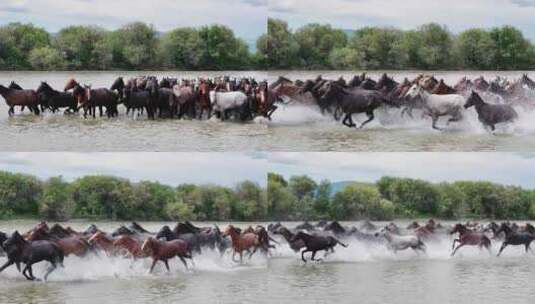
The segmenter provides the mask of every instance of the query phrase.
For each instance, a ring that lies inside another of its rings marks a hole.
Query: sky
[[[183,183],[206,184],[214,184],[231,187],[244,180],[252,180],[263,186],[266,186],[266,158],[255,153],[214,153],[184,152],[177,153],[149,152],[123,153],[119,152],[107,153],[33,152],[11,153],[0,153],[0,170],[18,173],[32,174],[42,179],[60,175],[70,181],[78,177],[86,175],[110,175],[127,178],[135,182],[142,180],[156,181],[173,186]]]
[[[416,178],[434,182],[465,180],[483,180],[510,185],[518,185],[528,188],[535,188],[535,153],[503,153],[499,152],[485,153],[471,152],[465,153],[441,152],[376,153],[344,153],[340,152],[324,153],[304,153],[278,152],[267,155],[270,168],[273,172],[281,174],[287,178],[293,175],[308,175],[317,181],[328,178],[331,182],[348,181],[373,182],[386,175],[391,176]]]
[[[445,25],[455,33],[474,27],[483,27],[487,28],[504,25],[512,25],[520,28],[529,39],[535,42],[535,0],[450,0],[446,1],[438,0],[296,0],[269,0],[269,16],[286,20],[293,29],[311,22],[328,23],[338,28],[347,29],[355,29],[367,26],[392,26],[404,29],[413,29],[422,24],[430,22],[437,22]]]
[[[266,32],[267,0],[140,0],[16,0],[0,0],[0,23],[19,22],[31,22],[46,29],[51,32],[56,32],[63,27],[75,24],[82,24],[97,25],[109,29],[116,29],[129,22],[136,21],[143,21],[154,25],[157,30],[164,32],[177,27],[191,26],[195,27],[217,23],[229,26],[240,37],[249,42],[255,41],[257,37]]]

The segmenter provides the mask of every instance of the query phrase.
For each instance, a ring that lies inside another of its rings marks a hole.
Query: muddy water
[[[0,274],[0,303],[138,303],[155,301],[173,303],[356,303],[524,303],[535,295],[532,284],[535,279],[535,269],[531,266],[535,260],[534,254],[524,254],[522,248],[507,248],[501,258],[493,257],[501,242],[493,242],[493,255],[470,247],[461,249],[455,258],[449,257],[452,238],[444,235],[434,242],[427,242],[427,254],[416,255],[412,252],[402,252],[396,255],[386,250],[383,244],[367,244],[347,238],[348,248],[337,247],[335,253],[329,256],[322,262],[304,265],[296,254],[285,245],[280,245],[269,259],[258,254],[243,265],[233,263],[228,254],[220,258],[218,253],[207,251],[195,258],[195,265],[188,272],[177,260],[171,263],[171,272],[167,274],[161,264],[152,275],[146,274],[150,261],[144,260],[133,263],[127,260],[102,257],[66,258],[64,269],[60,269],[51,275],[48,282],[27,282],[12,268]],[[27,230],[34,223],[27,221],[0,222],[0,231]],[[165,223],[141,223],[150,230],[156,230]],[[105,230],[117,227],[120,223],[96,223]],[[68,223],[77,229],[86,228],[89,222]],[[45,266],[39,264],[34,271],[37,277],[42,276]],[[211,223],[196,223],[203,226]]]

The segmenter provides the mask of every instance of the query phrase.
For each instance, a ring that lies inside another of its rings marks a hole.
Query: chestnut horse
[[[186,242],[182,240],[162,241],[158,240],[153,237],[149,237],[142,243],[141,250],[144,252],[150,251],[150,255],[152,259],[152,263],[150,269],[151,274],[155,266],[158,261],[163,261],[168,272],[170,269],[168,264],[168,260],[176,256],[180,258],[186,269],[188,268],[185,258],[191,259],[193,261],[192,257],[189,253],[188,247]]]
[[[110,237],[105,233],[101,231],[99,231],[94,234],[88,239],[88,243],[92,246],[96,247],[96,248],[105,252],[108,256],[115,255],[117,252],[116,246],[115,248],[114,243],[114,239]]]
[[[466,245],[479,246],[479,248],[485,247],[491,253],[491,242],[489,238],[483,233],[469,230],[466,226],[458,223],[454,227],[450,232],[450,234],[459,233],[459,238],[453,240],[451,256],[454,256],[458,249]],[[460,243],[456,248],[455,246],[456,242]]]
[[[33,90],[21,90],[17,89],[7,88],[0,84],[0,95],[4,98],[6,103],[9,107],[8,114],[10,116],[14,115],[14,106],[26,106],[36,114],[34,115],[39,115],[39,97],[37,93]]]
[[[142,243],[136,239],[130,236],[126,235],[121,235],[113,242],[113,246],[122,251],[126,252],[125,256],[130,256],[135,260],[138,258],[143,258],[149,256],[141,249]]]
[[[255,233],[248,233],[240,234],[237,229],[233,225],[229,225],[224,231],[223,235],[229,235],[231,238],[233,251],[232,260],[235,261],[235,256],[238,252],[240,256],[240,264],[243,260],[243,251],[247,250],[248,252],[253,247],[253,251],[249,255],[250,259],[259,247],[260,243],[258,237]]]
[[[207,118],[210,119],[211,115],[212,107],[209,94],[210,90],[210,85],[207,81],[203,80],[201,80],[199,86],[198,90],[199,90],[198,104],[199,110],[200,108],[198,119],[202,119],[204,111],[206,110],[208,114],[207,113]]]

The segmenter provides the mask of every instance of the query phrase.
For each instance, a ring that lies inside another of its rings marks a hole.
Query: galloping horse
[[[497,256],[501,256],[500,255],[507,245],[524,245],[526,253],[531,250],[530,246],[531,242],[535,239],[535,235],[531,233],[527,232],[521,232],[513,231],[506,223],[502,223],[498,229],[495,234],[498,235],[503,231],[505,235],[505,239],[501,246]]]
[[[222,120],[227,120],[228,112],[232,110],[237,110],[246,104],[248,98],[246,94],[240,91],[226,92],[217,92],[213,89],[210,93],[210,99],[212,104],[213,110],[219,113]]]
[[[109,256],[115,255],[117,253],[117,249],[114,245],[114,239],[110,237],[105,233],[101,231],[99,231],[94,234],[88,239],[88,243],[93,246],[103,251]]]
[[[419,97],[423,101],[424,107],[424,113],[432,118],[432,126],[434,129],[441,130],[436,126],[439,116],[451,116],[447,123],[458,121],[462,119],[462,107],[464,103],[464,96],[456,94],[441,95],[431,94],[424,90],[420,85],[414,84],[408,91],[405,96],[413,98]]]
[[[301,256],[302,260],[306,263],[307,262],[304,256],[304,252],[312,252],[311,259],[313,261],[315,260],[315,256],[317,251],[325,250],[326,255],[330,249],[331,252],[334,252],[334,247],[338,244],[344,247],[348,247],[337,239],[331,236],[321,236],[311,235],[304,232],[300,231],[291,239],[294,241],[299,240],[303,241],[305,245],[305,249],[301,252]]]
[[[68,236],[64,237],[52,232],[48,227],[44,225],[40,225],[34,229],[27,235],[26,240],[28,241],[47,240],[56,243],[61,249],[64,255],[68,256],[72,254],[81,257],[85,256],[91,249],[91,245],[83,238],[78,236]]]
[[[484,101],[474,90],[471,94],[467,99],[464,108],[467,109],[471,107],[471,106],[475,106],[478,116],[479,121],[483,124],[485,128],[490,127],[491,131],[495,131],[495,125],[499,123],[511,122],[518,118],[518,114],[517,113],[512,106],[503,104],[489,104]]]
[[[401,236],[393,234],[385,228],[375,234],[376,237],[383,236],[387,241],[387,248],[391,250],[395,253],[398,251],[404,250],[410,248],[415,251],[420,250],[425,253],[425,244],[421,241],[419,237],[415,235],[407,235]]]
[[[240,234],[234,226],[230,225],[229,224],[223,233],[223,235],[229,235],[231,238],[233,251],[232,260],[235,261],[235,256],[237,252],[240,256],[240,263],[244,262],[243,261],[243,251],[247,250],[248,251],[253,247],[253,251],[249,255],[249,259],[254,254],[260,245],[258,237],[255,233],[250,233]]]
[[[192,259],[187,246],[187,243],[181,240],[165,241],[160,241],[152,237],[148,237],[144,242],[141,247],[142,252],[150,251],[150,255],[152,259],[152,263],[150,269],[151,274],[155,266],[158,261],[163,261],[168,272],[170,269],[168,264],[168,260],[176,256],[180,258],[187,270],[188,268],[185,258]]]
[[[46,281],[50,273],[55,270],[58,264],[63,267],[64,254],[59,246],[52,242],[48,241],[27,241],[16,231],[3,243],[8,253],[8,261],[0,268],[0,272],[11,265],[15,263],[20,271],[20,263],[24,263],[26,267],[21,271],[27,280],[34,280],[36,279],[33,274],[32,265],[42,261],[48,261],[52,265],[47,270],[44,276],[44,280]]]
[[[126,235],[121,235],[113,242],[113,246],[121,250],[126,252],[125,256],[129,256],[133,259],[142,258],[147,257],[147,254],[141,249],[142,243],[136,239],[130,236]]]
[[[454,227],[450,232],[450,234],[459,233],[459,238],[453,240],[451,256],[454,256],[458,249],[466,245],[479,246],[479,248],[485,247],[490,253],[491,249],[491,242],[489,238],[483,233],[471,231],[464,225],[458,223]],[[455,246],[456,242],[460,243],[456,248]]]

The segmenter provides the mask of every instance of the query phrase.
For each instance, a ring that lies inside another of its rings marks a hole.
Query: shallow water
[[[316,107],[304,107],[294,105],[282,106],[274,113],[272,122],[259,118],[249,123],[221,122],[217,121],[161,120],[150,121],[143,117],[134,118],[125,116],[122,105],[119,118],[84,119],[78,116],[46,113],[42,116],[36,117],[28,112],[11,117],[7,117],[7,107],[2,100],[0,104],[0,151],[226,151],[251,151],[255,150],[276,151],[493,151],[531,151],[535,149],[535,113],[519,109],[520,119],[511,125],[500,126],[494,135],[488,133],[480,124],[474,109],[467,110],[464,121],[453,124],[441,132],[431,129],[431,120],[421,119],[416,110],[413,119],[401,118],[399,110],[377,111],[377,119],[361,130],[348,128],[328,116],[322,116]],[[7,85],[13,79],[26,88],[37,88],[40,82],[46,80],[56,89],[61,89],[71,76],[83,83],[91,84],[95,87],[109,87],[117,76],[135,76],[139,74],[147,75],[184,77],[230,75],[235,76],[252,76],[258,79],[275,80],[280,74],[293,79],[315,78],[319,74],[334,79],[342,75],[347,79],[359,72],[279,71],[266,73],[261,71],[241,72],[113,72],[0,72],[0,83]],[[513,79],[519,77],[523,72],[464,72],[429,72],[451,84],[466,76],[473,78],[483,75],[489,80],[498,74]],[[387,72],[400,82],[403,77],[415,77],[419,72]],[[364,115],[355,115],[354,120],[358,123],[366,119]],[[372,72],[370,76],[377,78],[383,72]],[[442,119],[438,125],[444,125],[446,119]],[[534,79],[535,73],[528,73]]]
[[[267,125],[261,121],[246,123],[224,123],[213,120],[207,121],[171,120],[165,119],[152,121],[142,117],[127,117],[123,106],[119,107],[119,117],[110,119],[102,117],[84,119],[79,115],[64,115],[60,113],[53,114],[49,112],[37,117],[26,110],[22,115],[17,107],[15,117],[8,117],[6,105],[2,98],[0,105],[0,151],[7,151],[185,151],[245,151],[260,150],[263,146],[262,138],[267,137]],[[102,87],[109,87],[118,76],[132,77],[140,75],[154,75],[160,78],[165,76],[189,78],[200,76],[209,77],[227,75],[238,77],[254,77],[261,80],[266,79],[266,74],[262,72],[227,71],[223,72],[131,72],[113,71],[115,72],[0,72],[0,84],[8,85],[13,79],[24,88],[36,89],[42,81],[46,81],[57,90],[62,90],[68,79],[73,77],[81,83],[90,84],[95,88]]]
[[[315,108],[301,106],[294,104],[282,106],[273,114],[269,132],[273,149],[279,151],[378,151],[382,152],[393,151],[532,151],[535,147],[535,112],[527,112],[523,109],[517,109],[520,117],[515,123],[507,125],[498,125],[494,135],[486,131],[478,120],[474,108],[465,111],[463,122],[453,123],[442,131],[432,130],[430,118],[421,118],[421,113],[414,111],[414,119],[401,117],[401,111],[396,109],[379,109],[376,113],[376,119],[362,129],[347,128],[329,116],[324,116]],[[411,79],[422,73],[435,75],[438,79],[443,78],[450,86],[456,83],[463,77],[476,78],[482,75],[487,79],[493,79],[498,75],[513,79],[520,78],[524,71],[502,72],[462,71],[458,72],[428,71],[385,71],[397,81],[402,81],[405,76]],[[321,74],[325,79],[337,79],[342,75],[347,81],[360,72],[330,71],[274,71],[268,73],[271,82],[281,75],[293,80],[298,79],[313,79]],[[368,118],[363,114],[352,116],[358,125]],[[383,71],[367,73],[370,77],[377,79],[382,75]],[[441,118],[438,125],[444,128],[447,118]],[[535,76],[534,72],[525,72],[531,77]]]
[[[408,251],[395,255],[385,249],[383,245],[369,245],[353,240],[344,240],[350,244],[348,248],[337,247],[335,253],[329,256],[322,262],[304,265],[286,245],[279,246],[270,259],[257,255],[243,265],[238,265],[230,261],[230,255],[220,258],[216,252],[205,252],[200,256],[195,257],[195,266],[187,272],[177,260],[171,263],[171,273],[166,273],[162,265],[158,266],[153,275],[147,274],[149,260],[139,261],[133,264],[126,260],[101,257],[90,257],[82,259],[70,257],[65,260],[65,268],[52,273],[48,282],[27,282],[12,268],[0,274],[0,303],[54,303],[58,302],[81,303],[136,303],[155,302],[174,303],[179,302],[194,303],[396,303],[528,303],[535,294],[531,284],[535,278],[535,269],[529,266],[535,261],[534,254],[524,254],[521,248],[508,247],[501,258],[490,256],[487,252],[468,247],[461,249],[456,257],[449,258],[451,239],[448,235],[434,242],[427,242],[427,254],[418,255]],[[24,231],[36,223],[28,221],[2,221],[0,225],[0,231],[10,231],[15,228]],[[81,221],[68,224],[79,230],[88,226],[88,222]],[[165,223],[141,223],[150,230],[156,230]],[[111,230],[120,223],[96,223],[100,227]],[[45,265],[37,265],[34,271],[37,277],[42,276]],[[493,253],[497,251],[500,242],[493,242]],[[209,225],[209,223],[196,223],[200,225]]]

